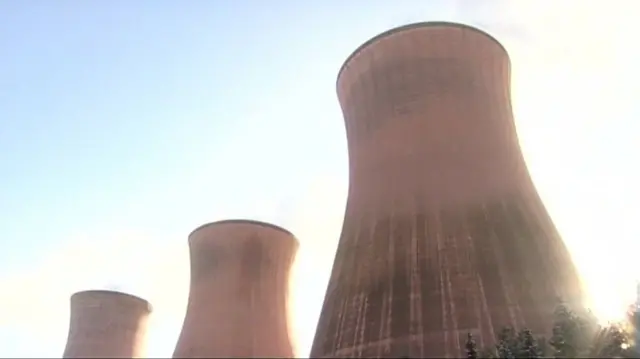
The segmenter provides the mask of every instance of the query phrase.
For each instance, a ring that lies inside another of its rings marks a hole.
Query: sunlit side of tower
[[[338,77],[337,90],[345,121],[348,141],[350,181],[344,224],[310,357],[461,357],[467,333],[475,334],[480,346],[488,345],[503,326],[528,327],[539,334],[551,328],[552,312],[560,297],[570,304],[582,304],[581,284],[570,257],[532,183],[519,146],[510,103],[510,60],[504,47],[485,32],[463,25],[439,22],[414,24],[388,31],[363,44],[345,63]]]
[[[152,308],[146,300],[124,293],[100,290],[91,290],[75,293],[71,298],[69,334],[63,356],[65,358],[144,358],[146,347],[147,321]]]
[[[188,305],[183,327],[174,354],[175,358],[248,357],[264,357],[293,358],[294,354],[289,334],[287,306],[290,271],[298,246],[296,238],[286,230],[270,224],[243,220],[228,220],[205,225],[195,230],[189,237],[191,264],[191,279]]]

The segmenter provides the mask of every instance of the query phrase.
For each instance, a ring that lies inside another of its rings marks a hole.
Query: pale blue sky
[[[366,36],[421,16],[391,17],[384,1],[370,2],[365,12],[359,4],[324,3],[312,6],[288,2],[198,1],[185,2],[152,0],[148,1],[41,1],[3,2],[0,8],[1,64],[0,177],[3,185],[0,200],[0,228],[12,249],[0,252],[0,266],[17,265],[37,250],[51,245],[78,230],[91,230],[121,221],[132,221],[141,226],[169,222],[173,225],[195,225],[188,213],[189,201],[204,198],[220,203],[250,201],[246,191],[257,193],[287,191],[322,166],[345,166],[343,130],[339,120],[320,117],[318,113],[340,116],[333,88],[336,70],[346,55]],[[269,172],[287,172],[289,176],[268,176],[256,182],[254,165]],[[410,5],[426,10],[424,5]]]
[[[638,155],[638,49],[629,47],[635,2],[617,6],[594,0],[536,1],[476,0],[311,2],[275,1],[179,1],[157,0],[63,1],[0,1],[0,287],[8,289],[0,294],[0,356],[60,356],[66,337],[69,293],[95,287],[115,286],[151,300],[156,306],[149,355],[170,355],[182,319],[188,273],[185,245],[187,232],[204,222],[231,217],[247,217],[275,222],[295,231],[302,244],[294,290],[294,319],[300,355],[307,355],[340,227],[347,177],[345,132],[334,88],[338,67],[356,46],[379,32],[410,22],[430,20],[455,20],[478,26],[496,35],[509,48],[514,66],[513,98],[523,149],[540,192],[583,271],[598,293],[636,288],[632,282],[640,273],[629,266],[619,284],[587,265],[637,242],[638,192],[628,192],[640,177],[628,158]],[[614,311],[620,304],[601,294],[603,311]],[[606,261],[616,265],[627,262],[619,259]]]

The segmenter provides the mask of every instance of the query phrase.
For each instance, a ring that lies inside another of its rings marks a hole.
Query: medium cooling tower
[[[63,358],[140,358],[144,356],[147,324],[148,317],[151,311],[150,303],[140,298],[120,292],[98,290],[92,290],[75,293],[71,296],[70,323],[68,338]]]
[[[183,327],[174,354],[174,358],[249,357],[263,357],[294,358],[293,351],[289,336],[287,306],[289,274],[299,244],[294,236],[286,230],[270,224],[245,220],[227,220],[201,226],[191,233],[189,237],[191,264],[191,279],[188,305]]]
[[[363,44],[345,62],[338,77],[337,92],[345,120],[348,141],[350,185],[343,227],[312,350],[311,357],[461,357],[467,333],[475,334],[480,347],[491,344],[494,334],[504,326],[527,327],[538,333],[551,331],[551,314],[560,297],[570,304],[582,304],[581,286],[570,257],[532,183],[519,146],[510,103],[510,62],[505,48],[487,33],[464,25],[439,22],[413,24],[388,31]]]

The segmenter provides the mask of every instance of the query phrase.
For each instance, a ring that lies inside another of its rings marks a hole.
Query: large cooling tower
[[[551,331],[550,317],[559,297],[571,304],[581,304],[581,286],[570,257],[532,183],[519,146],[510,103],[510,62],[505,48],[487,33],[464,25],[439,22],[413,24],[388,31],[363,44],[346,61],[338,75],[337,92],[345,120],[348,142],[350,184],[343,228],[312,349],[311,357],[461,357],[467,333],[474,333],[481,345],[489,345],[495,332],[507,325],[530,328],[537,333]]]
[[[147,320],[152,308],[147,301],[134,296],[119,292],[100,290],[92,290],[75,293],[71,296],[70,323],[68,338],[63,358],[139,358],[144,357],[145,351]]]
[[[286,230],[270,224],[245,220],[227,220],[201,226],[191,233],[189,237],[191,264],[191,279],[188,305],[183,327],[174,354],[174,358],[255,357],[290,358],[294,356],[289,334],[287,308],[289,274],[298,246],[296,238]]]

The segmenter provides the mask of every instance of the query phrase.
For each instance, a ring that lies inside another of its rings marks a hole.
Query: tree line
[[[633,333],[640,316],[634,314],[629,322],[616,323],[604,326],[598,325],[592,315],[579,315],[574,312],[565,304],[560,304],[554,312],[554,320],[550,338],[535,335],[527,328],[517,331],[510,327],[503,328],[496,337],[495,344],[488,348],[477,348],[473,335],[469,333],[465,347],[466,351],[466,358],[471,359],[486,358],[490,359],[543,358],[640,358],[639,352],[633,342]]]

